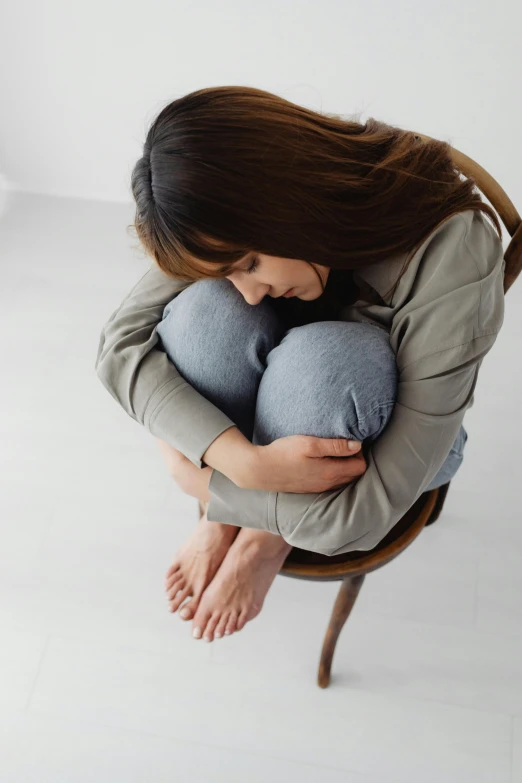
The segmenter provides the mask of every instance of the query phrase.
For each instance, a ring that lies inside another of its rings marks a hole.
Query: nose
[[[247,286],[231,281],[232,282],[248,304],[253,306],[259,304],[263,299],[266,294],[266,291],[262,292],[263,291],[259,292],[259,288],[257,286],[256,289],[257,293],[253,291],[248,290]]]
[[[256,305],[260,303],[264,297],[264,294],[260,296],[255,296],[251,295],[243,294],[245,301],[250,305]]]

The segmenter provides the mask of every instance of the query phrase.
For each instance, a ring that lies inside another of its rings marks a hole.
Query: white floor
[[[369,576],[337,646],[330,689],[320,690],[316,683],[319,652],[338,583],[316,584],[277,576],[260,615],[236,635],[209,643],[190,637],[191,626],[168,612],[162,580],[176,550],[197,521],[197,501],[181,493],[169,478],[155,439],[121,410],[97,378],[94,367],[101,327],[149,265],[126,230],[133,210],[120,205],[17,194],[0,220],[0,327],[3,370],[0,391],[0,762],[2,783],[234,783],[248,778],[253,783],[441,783],[521,783],[522,777],[522,546],[521,400],[522,278],[508,294],[504,328],[482,366],[475,405],[465,418],[469,435],[465,462],[449,493],[443,516],[391,564]]]

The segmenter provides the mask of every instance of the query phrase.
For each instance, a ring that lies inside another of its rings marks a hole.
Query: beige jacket
[[[385,297],[400,273],[406,254],[399,254],[357,272],[360,281],[374,289],[386,304],[361,303],[344,307],[339,319],[366,321],[387,329],[396,356],[399,374],[397,402],[387,426],[368,452],[366,473],[345,488],[318,493],[289,493],[240,488],[214,468],[210,481],[209,520],[271,531],[297,547],[329,555],[374,548],[410,507],[437,474],[455,440],[467,408],[471,407],[480,364],[494,343],[504,319],[503,277],[505,264],[502,244],[489,220],[473,209],[452,216],[429,236],[415,254],[392,297]],[[144,275],[103,327],[96,362],[98,377],[127,413],[155,435],[178,449],[198,467],[203,467],[202,456],[215,438],[235,423],[182,379],[164,352],[157,350],[156,326],[161,322],[165,305],[188,284],[168,278],[155,266]]]

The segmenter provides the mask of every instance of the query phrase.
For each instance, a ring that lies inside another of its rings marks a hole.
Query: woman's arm
[[[280,535],[290,544],[303,549],[328,555],[373,548],[405,514],[439,471],[451,448],[473,395],[482,358],[493,342],[494,337],[485,337],[470,345],[448,350],[445,356],[437,356],[437,367],[446,367],[439,376],[422,377],[422,372],[413,380],[413,366],[410,375],[399,382],[398,399],[387,427],[372,446],[367,458],[368,468],[359,479],[344,488],[320,493],[303,494],[241,489],[232,485],[219,471],[213,470],[209,483],[210,499],[208,518],[212,521],[267,530]]]
[[[132,418],[147,428],[153,435],[169,444],[186,456],[197,467],[202,469],[204,455],[232,481],[236,480],[235,470],[247,462],[252,445],[240,432],[233,421],[184,380],[161,347],[156,327],[162,321],[164,306],[188,286],[186,282],[171,279],[155,266],[149,269],[133,288],[104,326],[100,338],[95,367],[98,377],[112,396]],[[226,430],[228,435],[210,452],[209,447]],[[233,449],[234,460],[229,458]],[[234,432],[228,433],[229,428],[234,428]]]

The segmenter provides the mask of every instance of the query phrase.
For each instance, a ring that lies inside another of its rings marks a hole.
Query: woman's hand
[[[210,496],[208,487],[213,468],[209,466],[200,469],[196,466],[187,458],[183,454],[160,439],[156,438],[165,459],[170,474],[183,492],[196,498],[205,503],[210,502]]]
[[[313,436],[295,435],[277,439],[266,446],[256,446],[256,459],[250,471],[241,484],[242,488],[257,489],[275,492],[318,493],[333,489],[341,488],[360,476],[366,471],[367,465],[361,449],[361,443],[346,439],[320,438]]]

